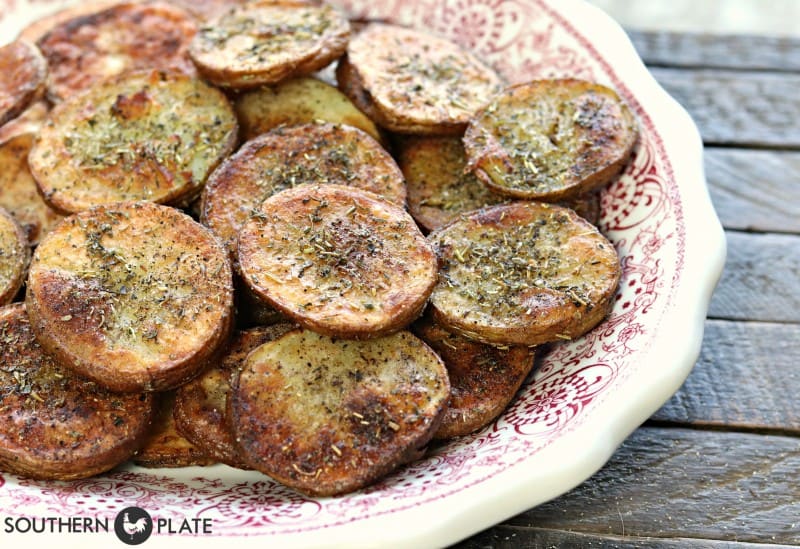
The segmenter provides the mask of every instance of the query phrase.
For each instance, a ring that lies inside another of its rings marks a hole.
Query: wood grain
[[[606,466],[589,480],[564,496],[528,511],[506,522],[508,525],[573,531],[615,536],[627,535],[640,537],[701,538],[729,541],[762,542],[800,545],[800,438],[724,432],[644,427],[637,430],[621,447]]]
[[[698,125],[705,144],[800,149],[800,126],[796,123],[800,116],[800,75],[788,74],[715,70],[708,69],[692,70],[669,68],[651,68],[651,72],[666,91],[685,107]]]
[[[707,147],[704,152],[706,175],[713,204],[724,227],[731,229],[770,232],[800,233],[800,152],[795,152]]]
[[[775,322],[800,322],[800,235],[763,234],[726,231],[728,247],[727,259],[721,279],[711,300],[708,316],[712,318]]]
[[[705,325],[703,345],[697,363],[682,387],[652,418],[657,421],[705,427],[758,430],[769,430],[800,435],[800,367],[800,325],[708,320]]]
[[[646,32],[629,30],[628,34],[639,54],[648,65],[655,66],[722,68],[779,71],[783,72],[800,71],[800,39],[785,37],[699,34],[667,32]]]
[[[474,536],[455,546],[456,549],[557,549],[565,547],[603,549],[679,549],[690,547],[697,549],[785,549],[793,546],[764,543],[733,543],[724,541],[682,538],[635,537],[626,534],[617,536],[580,533],[561,530],[551,530],[533,527],[507,526],[501,526]]]

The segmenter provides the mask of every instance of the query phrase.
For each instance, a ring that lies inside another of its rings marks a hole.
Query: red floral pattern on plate
[[[0,476],[0,505],[8,515],[54,514],[73,515],[90,512],[95,516],[113,518],[118,510],[133,503],[147,509],[158,509],[162,516],[200,516],[214,519],[214,535],[247,535],[307,532],[370,519],[451,497],[515,465],[532,459],[539,450],[573,431],[607,399],[614,397],[656,337],[659,321],[669,308],[683,265],[684,232],[680,197],[662,141],[648,116],[605,58],[557,12],[557,8],[539,0],[349,0],[337,3],[357,17],[392,21],[438,32],[477,52],[511,83],[543,77],[572,76],[595,80],[613,86],[629,102],[641,121],[642,137],[634,158],[623,174],[603,192],[601,227],[613,241],[622,258],[623,275],[612,314],[604,323],[581,339],[554,347],[504,415],[485,430],[433,449],[429,456],[408,466],[371,487],[343,497],[318,500],[303,497],[258,474],[217,466],[205,469],[175,470],[170,475],[129,467],[95,478],[68,483],[35,481]],[[17,0],[2,1],[12,19],[28,3]]]

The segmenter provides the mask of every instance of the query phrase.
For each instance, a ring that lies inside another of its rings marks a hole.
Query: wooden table
[[[705,145],[705,170],[714,204],[727,233],[728,255],[724,273],[710,304],[701,356],[681,390],[622,444],[605,467],[577,488],[552,501],[522,513],[459,544],[461,549],[489,547],[681,547],[685,546],[751,548],[753,544],[800,545],[800,39],[655,33],[630,33],[634,44],[660,84],[688,110],[700,128]]]

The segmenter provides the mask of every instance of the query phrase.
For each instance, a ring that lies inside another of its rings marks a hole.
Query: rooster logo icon
[[[152,532],[152,520],[148,512],[138,507],[129,507],[120,511],[117,515],[115,521],[115,531],[118,538],[124,543],[130,545],[139,545],[148,539]]]

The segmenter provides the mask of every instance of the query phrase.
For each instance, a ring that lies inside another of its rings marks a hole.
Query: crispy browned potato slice
[[[308,183],[332,183],[356,187],[373,192],[400,206],[405,204],[406,190],[402,175],[394,160],[376,141],[360,130],[346,125],[314,123],[285,128],[278,128],[246,143],[210,175],[204,190],[201,220],[226,242],[233,255],[239,229],[265,199],[285,189]]]
[[[40,39],[57,26],[72,19],[97,12],[119,3],[119,0],[85,0],[81,2],[74,4],[50,14],[38,18],[22,29],[17,39],[25,40],[31,43],[37,43]]]
[[[449,333],[427,315],[412,325],[413,332],[429,345],[442,359],[447,369],[451,387],[451,393],[441,425],[434,435],[434,439],[446,439],[469,434],[489,424],[504,411],[533,367],[535,356],[534,348],[522,346],[498,347],[471,341],[461,336]]]
[[[103,10],[69,19],[51,29],[37,42],[50,66],[47,94],[51,102],[58,102],[85,90],[101,80],[126,72],[145,70],[175,71],[193,76],[197,72],[188,55],[189,45],[197,30],[194,20],[183,10],[165,3],[155,2],[128,2],[114,5]]]
[[[415,136],[402,139],[397,149],[398,164],[406,179],[408,194],[407,200],[409,211],[420,226],[429,231],[433,230],[454,220],[462,213],[507,201],[508,198],[491,192],[473,173],[465,172],[466,158],[460,137]]]
[[[333,340],[313,332],[298,330],[257,348],[247,357],[229,402],[233,430],[243,456],[252,467],[303,493],[316,496],[331,496],[359,489],[387,474],[399,466],[419,457],[438,426],[449,392],[447,373],[439,357],[419,339],[407,332],[368,341]]]
[[[26,235],[28,244],[32,246],[37,244],[41,236],[47,233],[52,227],[63,219],[61,215],[47,205],[39,194],[36,183],[29,170],[27,159],[33,140],[33,134],[22,134],[0,143],[0,207],[5,208],[18,222]]]
[[[69,213],[81,211],[96,205],[123,201],[144,199],[161,203],[185,202],[200,191],[207,176],[235,146],[238,130],[235,115],[226,97],[220,92],[198,79],[183,75],[154,72],[128,73],[94,86],[87,93],[75,96],[57,105],[35,141],[29,157],[30,168],[46,200],[56,209]]]
[[[132,461],[138,465],[151,468],[172,468],[192,466],[204,466],[216,463],[214,457],[207,454],[202,449],[183,437],[177,429],[173,414],[176,398],[175,391],[168,391],[159,395],[159,403],[158,412],[144,443],[138,452],[133,456]]]
[[[323,121],[352,126],[361,129],[379,142],[383,139],[376,125],[354,105],[343,93],[333,86],[312,77],[302,77],[283,82],[274,86],[260,88],[240,95],[236,98],[235,106],[242,132],[243,139],[248,140],[279,126],[288,126]]]
[[[0,143],[3,143],[17,136],[25,134],[37,134],[49,113],[50,108],[46,100],[42,99],[33,103],[20,115],[0,127]]]
[[[432,312],[435,320],[448,330],[484,343],[507,345],[531,345],[579,337],[600,322],[609,312],[620,277],[620,262],[613,245],[593,226],[570,209],[537,202],[513,202],[472,212],[432,233],[429,237],[440,258],[439,281],[431,297]]]
[[[179,432],[208,455],[223,463],[236,467],[246,467],[239,454],[239,449],[235,442],[231,433],[227,410],[227,401],[231,391],[231,375],[237,375],[249,353],[257,347],[267,342],[275,340],[296,327],[293,323],[282,323],[273,325],[257,327],[237,333],[220,361],[205,371],[202,375],[177,389],[175,398],[174,417],[176,426]]]
[[[4,208],[0,207],[0,305],[4,305],[12,301],[22,286],[25,279],[30,257],[30,251],[25,234],[19,225],[14,219]]]
[[[349,23],[343,15],[330,6],[304,6],[255,2],[232,10],[215,19],[208,21],[199,31],[191,44],[190,53],[200,72],[210,81],[219,86],[241,89],[276,83],[287,78],[309,74],[324,67],[344,53],[349,36]]]
[[[437,262],[431,246],[405,211],[371,193],[348,187],[331,185],[306,185],[286,190],[269,198],[243,226],[239,234],[238,256],[244,280],[257,294],[304,327],[335,337],[360,338],[375,337],[400,330],[420,314],[436,281]]]
[[[113,390],[134,392],[171,389],[191,379],[226,341],[232,326],[233,293],[231,268],[227,253],[210,231],[176,209],[147,202],[129,202],[94,208],[69,217],[45,236],[35,251],[29,274],[26,300],[33,327],[42,345],[65,365]]]
[[[341,88],[355,104],[380,125],[397,133],[450,134],[455,135],[463,132],[471,116],[484,105],[500,90],[501,80],[497,74],[473,55],[451,41],[419,31],[393,25],[372,23],[352,38],[347,49],[347,57],[339,62],[337,77]]]
[[[110,469],[128,459],[144,441],[155,412],[153,395],[112,393],[95,383],[80,377],[57,363],[39,346],[30,327],[24,304],[13,304],[0,309],[0,456],[0,469],[33,478],[68,480],[89,477]]]
[[[18,116],[43,92],[48,70],[47,63],[41,53],[36,47],[25,41],[16,41],[0,47],[0,72],[3,76],[0,80],[0,127]]]
[[[574,197],[597,189],[605,185],[620,172],[628,160],[638,138],[638,125],[632,112],[613,90],[601,85],[577,79],[536,80],[508,88],[475,116],[466,131],[464,141],[470,169],[496,192],[514,197],[554,202]]]

